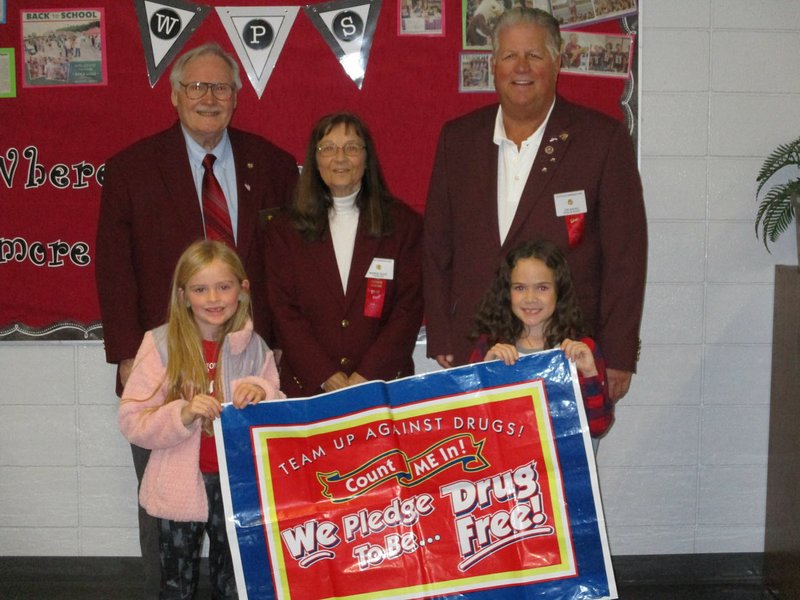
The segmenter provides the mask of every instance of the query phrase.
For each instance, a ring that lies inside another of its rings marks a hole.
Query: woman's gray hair
[[[516,7],[504,12],[498,20],[492,32],[492,40],[493,54],[497,53],[499,36],[502,31],[513,26],[531,24],[541,27],[547,32],[547,47],[554,60],[558,57],[561,51],[562,40],[559,23],[550,13],[540,9],[524,7]]]
[[[202,56],[211,55],[219,57],[227,64],[231,71],[235,91],[239,91],[242,86],[238,64],[234,58],[220,47],[216,42],[209,42],[186,52],[179,57],[173,65],[169,78],[173,90],[180,91],[184,68],[192,60]],[[221,82],[211,82],[214,83],[223,83]]]

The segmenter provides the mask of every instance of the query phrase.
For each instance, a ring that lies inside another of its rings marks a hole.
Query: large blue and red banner
[[[231,542],[241,599],[414,598],[437,597],[496,598],[500,587],[504,598],[588,599],[617,598],[600,501],[592,448],[575,369],[559,350],[522,357],[512,368],[499,362],[483,363],[385,383],[374,382],[308,399],[261,403],[240,411],[228,405],[215,425]]]

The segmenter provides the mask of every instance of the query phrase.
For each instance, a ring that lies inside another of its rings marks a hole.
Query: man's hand
[[[134,359],[126,359],[119,362],[118,368],[118,372],[121,383],[124,388],[130,376],[133,367]]]
[[[632,375],[632,372],[608,368],[606,371],[608,386],[609,397],[613,403],[618,402],[621,398],[625,396],[629,389]]]
[[[454,356],[451,353],[446,355],[436,355],[435,359],[439,365],[443,368],[447,369],[452,367],[453,365]]]

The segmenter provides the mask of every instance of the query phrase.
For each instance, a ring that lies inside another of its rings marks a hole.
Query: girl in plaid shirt
[[[511,251],[499,268],[479,307],[472,336],[476,343],[470,361],[502,360],[509,365],[514,364],[520,355],[559,347],[576,365],[592,438],[598,438],[607,432],[613,421],[614,408],[608,396],[605,373],[605,365],[596,343],[588,336],[571,278],[567,261],[556,245],[546,239],[524,243]]]

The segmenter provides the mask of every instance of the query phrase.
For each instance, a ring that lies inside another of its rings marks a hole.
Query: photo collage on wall
[[[445,35],[445,9],[444,0],[398,0],[398,35],[416,35],[439,36]]]
[[[629,78],[632,59],[632,54],[634,47],[633,36],[627,35],[598,34],[575,31],[569,31],[566,36],[562,51],[561,71],[576,74]]]
[[[633,35],[603,34],[575,29],[580,26],[616,19],[638,13],[637,0],[462,0],[462,47],[464,51],[459,54],[459,92],[494,92],[491,64],[492,34],[495,23],[505,11],[520,6],[545,10],[551,14],[559,21],[562,30],[561,71],[571,74],[629,79],[634,45]]]
[[[38,10],[24,10],[20,12],[21,26],[21,50],[23,54],[24,71],[21,76],[23,87],[77,86],[82,85],[107,85],[106,61],[104,55],[104,10],[91,8],[76,8],[44,11]]]

